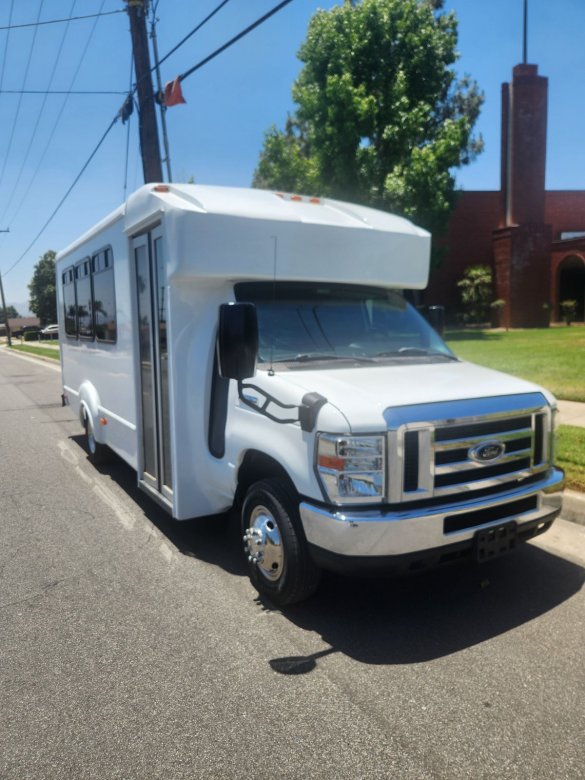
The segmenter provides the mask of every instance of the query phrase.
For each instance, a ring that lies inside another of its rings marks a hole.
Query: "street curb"
[[[585,494],[570,490],[565,490],[563,496],[563,507],[560,516],[561,518],[577,524],[585,526]]]
[[[34,354],[29,352],[25,352],[16,350],[12,350],[4,345],[0,345],[0,350],[4,351],[6,354],[17,357],[46,363],[54,367],[56,370],[61,371],[61,361],[56,359]]]

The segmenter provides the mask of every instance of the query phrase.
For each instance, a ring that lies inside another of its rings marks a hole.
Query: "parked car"
[[[58,338],[59,332],[59,328],[58,324],[51,324],[40,330],[41,338]]]

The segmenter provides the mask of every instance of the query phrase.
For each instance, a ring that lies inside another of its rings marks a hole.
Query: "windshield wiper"
[[[448,360],[457,361],[459,360],[456,356],[436,350],[428,350],[424,348],[414,347],[403,347],[396,350],[385,351],[376,353],[376,358],[385,357],[422,356],[441,357]]]
[[[337,355],[329,353],[301,353],[293,356],[272,361],[276,363],[287,362],[308,362],[327,361],[331,360],[336,361],[347,361],[365,363],[376,363],[375,359],[371,357],[352,355]]]

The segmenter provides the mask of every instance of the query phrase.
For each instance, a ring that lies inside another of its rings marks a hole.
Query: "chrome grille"
[[[448,496],[505,485],[547,469],[550,464],[549,432],[551,428],[551,410],[541,393],[409,407],[387,411],[389,462],[389,499],[390,503]]]

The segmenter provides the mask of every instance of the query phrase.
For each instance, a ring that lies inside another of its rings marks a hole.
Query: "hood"
[[[386,430],[384,413],[387,408],[442,402],[541,392],[550,404],[555,405],[554,397],[548,392],[530,382],[467,362],[461,361],[424,364],[388,365],[345,369],[284,371],[278,372],[274,378],[281,391],[287,384],[291,393],[296,395],[294,388],[302,395],[306,392],[318,392],[344,415],[352,431],[366,432]],[[262,379],[270,380],[264,372],[260,372],[254,381],[269,389]]]

